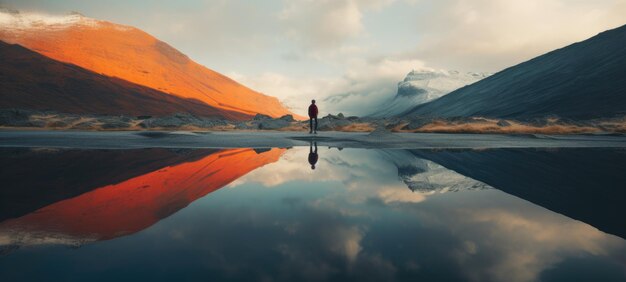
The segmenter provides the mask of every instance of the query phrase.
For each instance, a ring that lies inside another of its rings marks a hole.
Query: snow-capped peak
[[[441,97],[459,88],[473,83],[490,75],[489,73],[466,72],[462,72],[454,70],[439,70],[422,68],[410,71],[404,79],[398,83],[398,89],[395,97],[382,109],[371,115],[377,117],[398,115],[420,104],[428,102]]]
[[[81,13],[74,12],[64,15],[53,15],[34,12],[21,12],[13,10],[2,9],[0,12],[0,28],[10,30],[29,30],[41,28],[47,28],[45,29],[55,28],[60,29],[75,25],[92,26],[96,26],[100,23],[97,20],[83,16]]]

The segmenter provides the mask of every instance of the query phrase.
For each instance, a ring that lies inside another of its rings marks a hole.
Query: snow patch
[[[2,29],[15,30],[49,29],[53,28],[60,29],[77,25],[95,27],[99,26],[99,21],[86,17],[79,13],[74,12],[64,15],[52,15],[35,12],[22,12],[3,9],[5,10],[0,10],[0,26]]]

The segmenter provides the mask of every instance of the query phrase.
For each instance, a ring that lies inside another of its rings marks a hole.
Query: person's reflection
[[[313,170],[315,169],[315,164],[316,164],[318,160],[317,145],[315,141],[311,142],[310,143],[310,152],[308,156],[308,162],[310,163],[312,171]]]

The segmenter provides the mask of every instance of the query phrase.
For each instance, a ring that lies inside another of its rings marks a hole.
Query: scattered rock
[[[258,125],[256,125],[257,127],[248,122],[240,122],[236,124],[235,125],[235,129],[243,129],[245,130],[254,129],[258,127]]]
[[[274,119],[264,120],[258,123],[258,129],[269,130],[274,130],[286,127],[290,125],[291,124],[289,121],[285,120],[278,118],[280,119]]]
[[[227,125],[227,121],[221,120],[209,119],[197,117],[190,114],[184,113],[178,113],[171,116],[160,117],[154,118],[150,118],[142,121],[139,125],[144,128],[178,128],[186,126],[194,126],[202,128],[211,128],[211,127]]]

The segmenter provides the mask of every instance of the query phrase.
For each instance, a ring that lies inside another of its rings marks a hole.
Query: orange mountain
[[[110,239],[138,232],[185,207],[194,201],[222,187],[253,170],[269,163],[276,162],[286,149],[274,149],[259,153],[252,149],[228,149],[211,154],[199,160],[166,167],[111,185],[101,187],[76,197],[61,201],[42,208],[27,215],[0,223],[0,237],[8,238],[14,245],[50,243],[79,244],[85,242]]]
[[[25,48],[16,44],[10,44],[0,41],[0,90],[0,108],[12,108],[42,110],[50,110],[63,113],[86,114],[131,115],[146,115],[163,116],[181,112],[185,112],[200,116],[216,118],[223,118],[235,120],[248,118],[245,114],[212,107],[200,101],[173,96],[151,88],[139,85],[117,78],[101,75],[74,65],[57,61]]]
[[[291,113],[274,97],[267,96],[246,87],[219,73],[200,65],[166,43],[159,40],[147,33],[136,28],[88,18],[77,14],[47,19],[26,14],[14,13],[0,30],[0,40],[10,43],[16,43],[56,60],[74,64],[97,73],[118,78],[180,97],[198,100],[217,108],[252,116],[258,113],[276,117]]]

